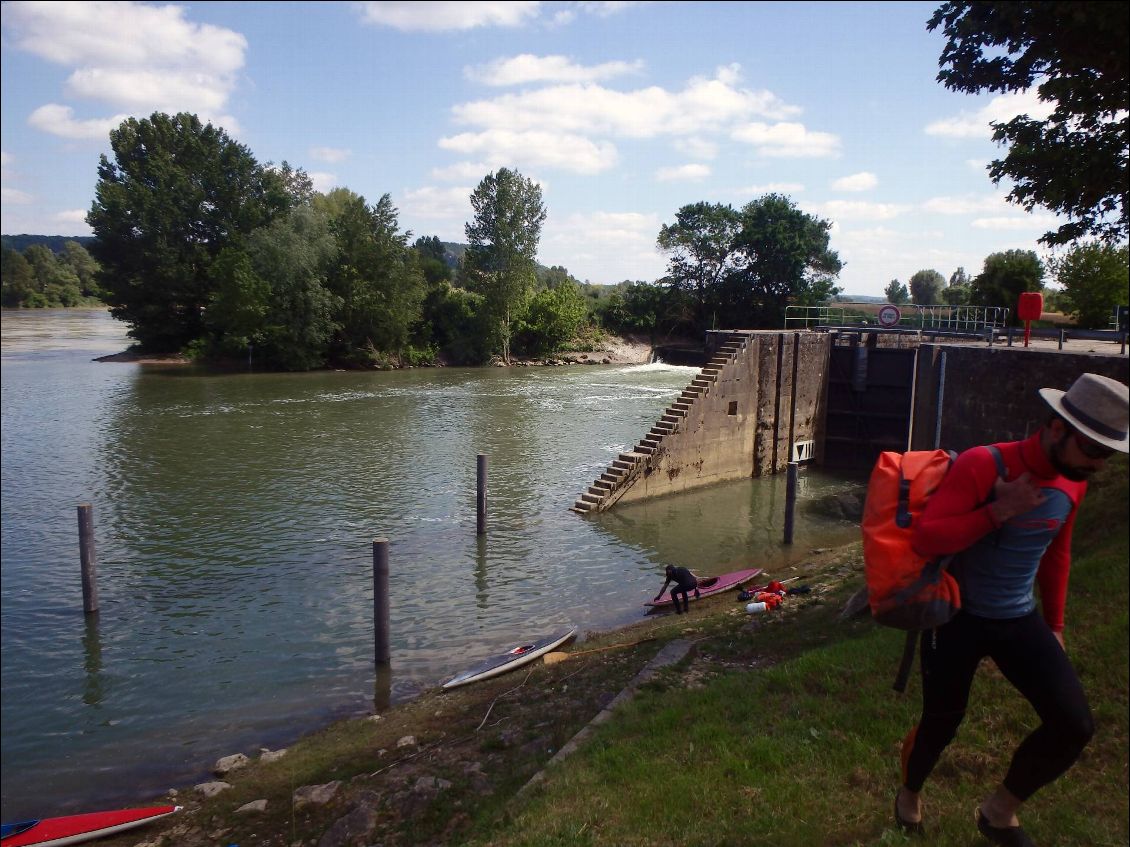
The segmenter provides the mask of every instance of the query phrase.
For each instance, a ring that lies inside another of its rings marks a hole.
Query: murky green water
[[[2,370],[2,716],[3,818],[43,815],[146,800],[170,787],[198,780],[219,756],[285,744],[332,717],[372,709],[375,699],[403,700],[519,639],[572,623],[584,633],[637,621],[669,561],[709,573],[753,565],[772,570],[819,547],[855,538],[858,530],[847,520],[817,517],[805,504],[856,485],[805,470],[793,547],[781,547],[785,476],[725,485],[581,518],[567,509],[616,454],[637,441],[697,371],[660,365],[513,369],[425,369],[380,373],[202,375],[190,369],[90,361],[127,345],[122,329],[101,311],[4,312]],[[376,686],[373,665],[371,541],[390,538],[392,679]],[[101,610],[95,623],[83,619],[75,508],[85,501],[94,505]],[[489,455],[488,536],[475,537],[476,454]]]

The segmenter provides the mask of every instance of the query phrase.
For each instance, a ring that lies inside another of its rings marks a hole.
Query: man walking
[[[1064,611],[1070,563],[1072,527],[1089,478],[1116,452],[1127,453],[1130,404],[1127,385],[1106,377],[1085,372],[1065,391],[1045,387],[1039,393],[1052,412],[1045,426],[1023,441],[996,444],[1008,473],[1000,479],[995,458],[985,446],[961,453],[928,503],[914,531],[913,547],[924,556],[957,554],[950,569],[960,584],[963,608],[949,623],[924,633],[920,645],[923,701],[920,721],[903,742],[903,783],[895,800],[895,823],[909,832],[923,831],[920,790],[963,719],[976,667],[985,656],[992,659],[1009,682],[1031,703],[1042,723],[1018,746],[1004,780],[979,806],[975,814],[979,832],[992,843],[1012,847],[1035,847],[1016,817],[1022,803],[1071,767],[1093,735],[1094,725],[1087,699],[1064,647]],[[1038,580],[1043,615],[1037,610],[1033,587]]]

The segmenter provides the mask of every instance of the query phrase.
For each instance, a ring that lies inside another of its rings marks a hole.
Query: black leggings
[[[689,611],[689,594],[692,590],[698,600],[699,598],[699,590],[696,583],[694,586],[677,585],[672,588],[670,594],[676,612],[685,611]],[[680,611],[680,594],[682,598],[682,607]]]
[[[923,711],[906,761],[905,786],[912,791],[919,792],[945,747],[951,742],[965,714],[974,674],[982,658],[991,657],[1007,680],[1031,703],[1042,723],[1017,747],[1003,785],[1023,802],[1043,786],[1053,781],[1073,764],[1095,732],[1090,707],[1072,664],[1038,611],[1011,620],[994,620],[961,613],[943,627],[923,633],[920,650],[923,688]]]

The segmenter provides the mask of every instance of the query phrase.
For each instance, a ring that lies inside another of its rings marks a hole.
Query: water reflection
[[[84,633],[82,637],[84,677],[82,701],[86,706],[96,706],[102,702],[104,695],[102,677],[102,644],[99,629],[99,620],[97,614],[85,615]]]

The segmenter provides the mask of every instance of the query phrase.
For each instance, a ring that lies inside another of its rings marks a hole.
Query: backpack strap
[[[903,650],[893,686],[893,690],[899,693],[905,693],[914,661],[919,633],[915,630],[907,630]],[[907,528],[911,522],[907,505],[909,500],[909,483],[900,477],[900,483],[898,507],[896,515],[896,522],[900,527]],[[954,556],[950,555],[923,570],[925,574],[911,587],[915,592],[931,579],[936,578],[937,571],[948,566]],[[1007,478],[1007,471],[1000,449],[994,445],[986,445],[996,464],[999,478]],[[992,502],[995,498],[994,488],[990,487],[984,503]],[[956,456],[954,452],[950,451],[951,463]]]

